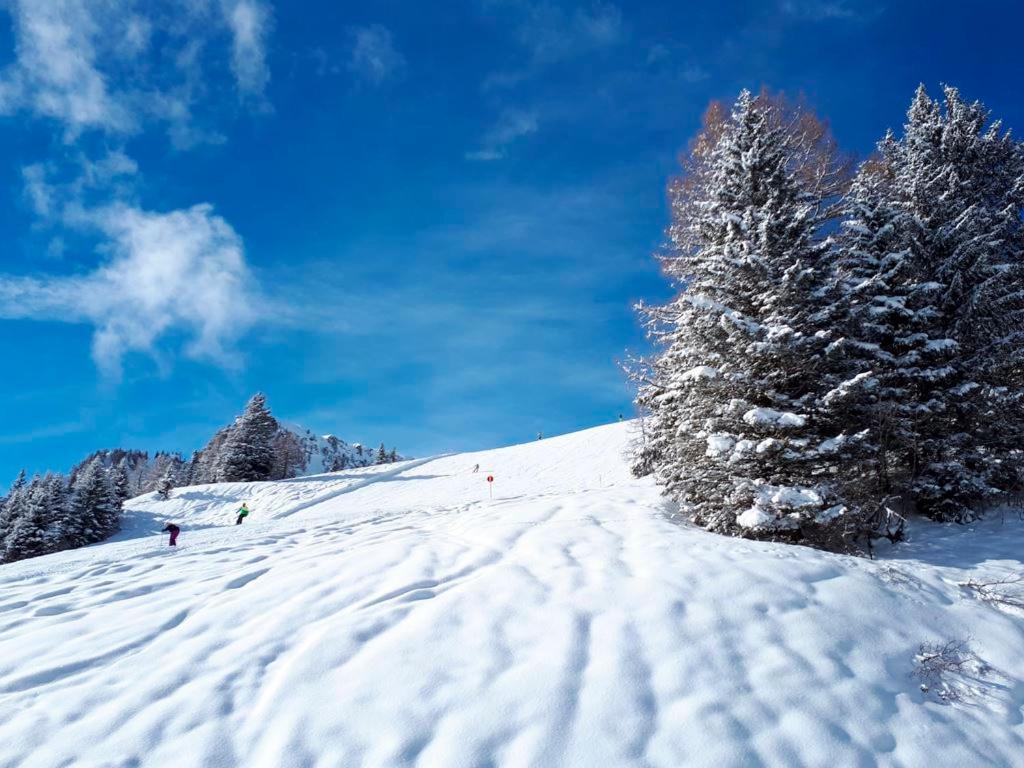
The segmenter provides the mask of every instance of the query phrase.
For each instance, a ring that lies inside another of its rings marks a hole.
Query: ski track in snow
[[[939,525],[916,529],[918,540],[876,561],[714,536],[670,520],[671,511],[649,482],[631,479],[624,461],[629,425],[615,425],[526,445],[275,483],[184,488],[166,503],[147,496],[130,502],[130,523],[115,542],[0,567],[0,766],[510,766],[1024,766],[1024,620],[966,597],[955,584],[967,574],[1020,571],[1024,526],[1016,520],[985,522],[966,532]],[[975,698],[953,706],[925,700],[910,673],[919,642],[969,635],[992,671]],[[172,518],[184,527],[176,552],[155,532]],[[239,501],[248,499],[254,515],[242,526],[231,525]],[[487,499],[486,474],[495,474],[494,501]]]

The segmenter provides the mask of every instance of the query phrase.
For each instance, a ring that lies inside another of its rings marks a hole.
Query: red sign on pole
[[[487,478],[487,482],[489,483],[493,483],[494,479],[493,476],[489,475]]]
[[[489,498],[493,499],[493,484],[494,478],[492,475],[488,475],[486,479],[487,479],[489,491]]]

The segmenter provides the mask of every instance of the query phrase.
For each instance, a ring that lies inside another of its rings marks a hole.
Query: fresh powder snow
[[[221,484],[175,489],[165,502],[151,494],[130,501],[124,531],[108,543],[0,566],[0,766],[287,767],[389,766],[662,766],[1016,766],[1024,754],[1024,617],[978,599],[958,584],[1021,571],[1024,525],[1014,515],[963,526],[914,523],[910,542],[870,560],[803,548],[717,536],[683,523],[652,482],[629,475],[628,456],[635,426],[627,422],[523,445],[267,483]],[[921,644],[968,638],[979,662],[956,703],[943,703],[911,676]],[[171,520],[183,528],[176,550],[157,532]],[[234,512],[244,500],[253,512],[242,526],[234,526]]]

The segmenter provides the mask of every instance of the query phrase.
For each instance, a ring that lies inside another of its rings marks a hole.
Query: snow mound
[[[0,567],[0,766],[253,766],[747,766],[1017,766],[1024,751],[1024,617],[998,610],[957,585],[970,579],[1021,571],[1024,527],[1018,520],[913,528],[914,542],[877,561],[712,535],[681,523],[650,481],[630,477],[627,456],[633,429],[628,422],[493,451],[439,457],[271,483],[216,485],[177,490],[168,502],[145,496],[130,502],[131,524],[117,541]],[[929,698],[911,675],[922,644],[969,636],[979,662],[967,696],[954,705]],[[184,528],[176,551],[156,532],[169,519]],[[232,513],[242,499],[254,510],[248,522],[236,528]]]

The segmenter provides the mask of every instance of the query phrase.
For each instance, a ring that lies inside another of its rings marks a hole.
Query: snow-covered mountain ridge
[[[652,482],[631,478],[626,461],[631,427],[627,422],[497,450],[416,460],[275,482],[211,484],[175,489],[167,502],[148,494],[128,502],[126,528],[112,542],[0,566],[0,766],[587,766],[1017,766],[1024,751],[1024,616],[977,599],[961,582],[1021,572],[1024,526],[1015,516],[962,527],[914,524],[910,542],[872,561],[797,547],[719,537],[678,522]],[[963,695],[959,703],[945,703],[912,676],[921,643],[969,637],[974,656],[943,683]],[[158,531],[170,520],[183,528],[176,551]],[[253,513],[241,527],[232,524],[241,500]]]
[[[366,467],[376,463],[376,449],[357,443],[348,443],[332,434],[320,435],[299,424],[278,419],[278,423],[281,429],[294,435],[302,447],[303,463],[296,470],[296,476],[316,474],[350,468]]]

